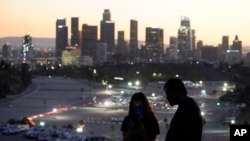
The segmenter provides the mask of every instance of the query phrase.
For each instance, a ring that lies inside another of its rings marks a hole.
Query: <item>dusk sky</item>
[[[98,26],[98,30],[100,30],[100,23],[104,9],[109,9],[111,13],[111,18],[115,23],[115,38],[117,38],[117,30],[125,30],[125,39],[129,41],[129,34],[130,20],[134,19],[138,21],[138,26],[139,40],[145,40],[145,27],[161,27],[164,31],[164,44],[169,44],[169,36],[177,36],[177,31],[180,25],[180,20],[181,16],[186,16],[190,18],[191,24],[191,28],[195,30],[196,34],[196,40],[202,40],[205,45],[213,45],[217,46],[221,41],[223,35],[229,36],[229,43],[231,44],[236,34],[242,42],[243,46],[250,46],[250,16],[249,12],[250,0],[0,0],[0,11],[1,15],[0,30],[0,37],[19,36],[23,36],[27,32],[31,32],[31,37],[48,37],[55,38],[55,29],[56,19],[60,17],[66,17],[66,24],[70,27],[70,17],[80,17],[79,30],[81,30],[81,25],[84,24],[94,25]],[[98,39],[100,35],[98,32]],[[70,33],[70,28],[68,32]]]

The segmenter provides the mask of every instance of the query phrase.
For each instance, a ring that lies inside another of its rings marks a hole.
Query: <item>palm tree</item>
[[[163,121],[165,124],[165,128],[168,129],[169,127],[168,119],[166,118],[164,118]]]
[[[86,123],[82,120],[79,121],[79,126],[83,128],[85,124]]]
[[[115,127],[114,125],[110,125],[112,126],[110,127],[112,132],[111,137],[113,138]]]

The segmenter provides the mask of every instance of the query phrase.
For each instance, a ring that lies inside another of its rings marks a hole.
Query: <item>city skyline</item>
[[[146,27],[161,27],[164,31],[164,44],[169,44],[169,38],[173,36],[177,37],[178,28],[180,27],[181,16],[186,16],[190,18],[191,28],[195,30],[196,42],[201,39],[205,45],[212,45],[216,46],[222,43],[222,36],[229,36],[229,44],[231,45],[236,34],[242,42],[242,46],[249,46],[250,42],[247,31],[250,31],[250,16],[247,11],[250,1],[244,0],[219,0],[221,1],[212,0],[208,1],[204,0],[188,0],[190,1],[180,0],[173,1],[167,0],[160,0],[156,1],[144,0],[145,1],[139,0],[135,1],[129,0],[124,1],[120,0],[115,1],[111,0],[104,0],[100,1],[96,0],[55,0],[51,1],[47,0],[27,0],[23,1],[17,0],[2,0],[1,3],[2,7],[0,10],[2,14],[1,18],[3,22],[0,23],[1,30],[0,33],[0,38],[4,37],[17,36],[23,37],[26,32],[31,32],[31,37],[44,37],[55,38],[55,31],[56,19],[60,17],[66,18],[66,23],[69,28],[70,26],[71,17],[79,17],[79,30],[81,30],[82,24],[98,26],[98,39],[100,39],[100,23],[104,9],[109,9],[111,14],[111,20],[115,22],[115,39],[119,38],[118,37],[117,31],[125,31],[125,40],[129,40],[130,19],[138,20],[138,40],[145,41],[146,31]],[[71,33],[70,28],[68,33]],[[70,35],[67,36],[70,40]]]

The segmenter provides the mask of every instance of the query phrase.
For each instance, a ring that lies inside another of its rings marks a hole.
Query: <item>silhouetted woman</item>
[[[142,92],[138,92],[138,93],[133,94],[130,101],[128,114],[124,119],[122,123],[121,129],[123,136],[123,141],[155,141],[157,135],[160,133],[158,121],[151,107],[147,98]]]

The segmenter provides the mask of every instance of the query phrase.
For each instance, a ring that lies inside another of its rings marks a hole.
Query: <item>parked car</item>
[[[4,135],[11,134],[17,134],[21,132],[22,131],[18,128],[11,127],[10,129],[10,127],[5,129],[2,131],[2,134],[6,134]]]

